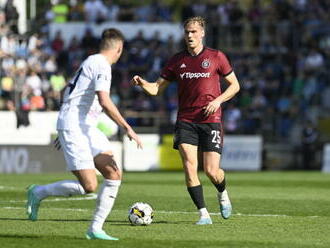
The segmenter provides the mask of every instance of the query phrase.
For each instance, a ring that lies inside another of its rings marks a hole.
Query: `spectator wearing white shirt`
[[[33,95],[38,96],[40,96],[42,91],[41,89],[42,83],[41,85],[41,80],[37,73],[33,70],[31,70],[29,74],[29,75],[26,80],[26,84],[32,89]]]
[[[106,20],[107,9],[103,2],[100,0],[87,0],[84,5],[84,10],[85,20],[88,22],[92,23],[101,22],[105,20]]]

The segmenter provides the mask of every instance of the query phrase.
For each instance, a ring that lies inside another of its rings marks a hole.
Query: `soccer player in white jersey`
[[[117,166],[111,151],[111,146],[105,135],[97,129],[96,125],[98,117],[103,110],[107,115],[126,131],[127,136],[136,142],[138,148],[142,148],[142,144],[138,136],[122,116],[114,104],[109,96],[111,83],[111,65],[117,62],[122,52],[123,48],[124,37],[121,32],[115,29],[107,29],[103,32],[100,44],[100,53],[89,56],[81,65],[73,80],[68,84],[64,92],[62,105],[60,111],[57,124],[58,135],[67,165],[67,169],[75,175],[78,180],[66,180],[44,185],[33,185],[29,186],[27,194],[28,199],[27,204],[27,210],[28,218],[33,221],[37,220],[40,202],[47,197],[52,196],[64,196],[81,195],[93,192],[97,189],[97,179],[95,168],[103,175],[104,181],[98,193],[95,212],[86,234],[87,239],[119,240],[107,234],[103,229],[103,225],[113,206],[121,183],[122,173],[121,169]]]

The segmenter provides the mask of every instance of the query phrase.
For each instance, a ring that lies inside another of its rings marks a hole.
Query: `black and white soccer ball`
[[[154,215],[152,207],[149,204],[141,202],[136,202],[130,207],[128,215],[128,218],[131,224],[134,225],[138,226],[143,225],[149,225],[152,223]]]

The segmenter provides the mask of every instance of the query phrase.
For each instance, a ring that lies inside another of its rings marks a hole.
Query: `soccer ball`
[[[128,218],[131,224],[134,225],[138,226],[143,225],[150,225],[153,219],[153,210],[151,206],[149,204],[141,202],[136,202],[130,207],[128,215]]]

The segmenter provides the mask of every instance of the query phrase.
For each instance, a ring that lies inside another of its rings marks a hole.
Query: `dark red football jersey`
[[[221,77],[228,75],[233,71],[232,67],[225,54],[220,51],[204,47],[203,51],[196,56],[192,56],[187,50],[178,53],[171,58],[163,69],[161,75],[161,77],[169,81],[176,81],[178,84],[178,94],[179,106],[177,120],[196,123],[213,123],[221,121],[221,109],[212,115],[206,116],[203,111],[203,107],[216,98],[221,94],[220,81]]]

